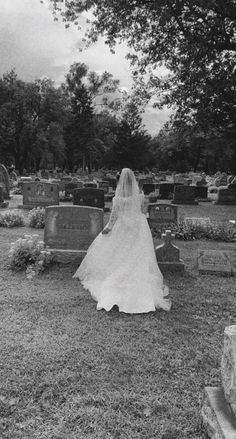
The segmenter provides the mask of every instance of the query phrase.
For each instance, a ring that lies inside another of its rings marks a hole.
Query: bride
[[[151,233],[144,212],[144,194],[140,193],[138,185],[133,172],[128,168],[123,168],[116,190],[109,222],[104,229],[96,238],[89,248],[85,257],[73,277],[80,279],[83,286],[89,291],[96,302],[98,310],[104,309],[108,312],[114,305],[118,306],[120,312],[131,313],[146,313],[159,308],[170,311],[171,303],[168,294],[168,287],[164,285],[163,278],[156,261],[156,257]]]

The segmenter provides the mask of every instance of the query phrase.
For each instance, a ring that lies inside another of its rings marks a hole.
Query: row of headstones
[[[210,439],[236,439],[236,325],[225,327],[224,336],[224,344],[221,362],[221,386],[215,387],[205,387],[203,403],[201,412],[203,424]]]
[[[59,188],[57,183],[48,183],[39,181],[37,182],[23,183],[23,207],[31,207],[51,205],[55,205],[59,204]],[[68,183],[66,187],[66,193],[73,195],[73,203],[76,205],[86,205],[95,207],[104,208],[105,201],[111,201],[115,191],[107,193],[101,185],[99,189],[91,183],[85,183],[83,187],[78,187],[76,183]],[[198,193],[199,198],[204,199],[207,195],[207,187],[198,187],[178,185],[174,187],[174,195],[171,204],[185,204],[194,205],[198,204],[196,193]],[[231,189],[220,189],[218,193],[218,197],[215,203],[218,204],[229,204],[236,205],[236,187]],[[169,184],[159,184],[160,196],[153,199],[149,198],[150,202],[160,199],[168,199],[171,188],[170,187],[166,188],[165,186],[172,186]],[[105,189],[109,191],[108,181]],[[101,183],[105,185],[105,182]]]
[[[83,206],[51,206],[46,208],[45,235],[45,245],[54,251],[65,256],[67,252],[77,252],[85,252],[96,236],[103,230],[104,220],[103,209]],[[197,258],[199,273],[223,274],[236,275],[236,251],[204,250],[198,250]],[[161,270],[184,272],[184,264],[180,257],[180,250],[172,243],[174,236],[169,229],[162,236],[163,243],[155,248],[156,258]]]
[[[172,203],[177,204],[198,204],[198,201],[207,201],[212,199],[211,194],[213,193],[217,194],[213,198],[216,204],[229,204],[236,205],[236,184],[232,184],[225,188],[218,188],[203,186],[186,186],[181,184],[163,183],[156,183],[152,184],[143,184],[143,190],[145,195],[149,195],[149,198],[154,201],[158,199],[172,199]]]

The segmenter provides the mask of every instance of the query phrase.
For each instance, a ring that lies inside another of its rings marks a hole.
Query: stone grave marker
[[[9,203],[4,201],[4,192],[3,187],[0,186],[0,208],[4,208],[8,207]]]
[[[65,199],[71,200],[73,199],[74,189],[80,188],[82,187],[78,181],[78,183],[74,182],[75,183],[71,182],[70,183],[66,183],[65,186]]]
[[[106,195],[109,191],[109,183],[106,181],[101,181],[98,183],[99,189],[102,189]]]
[[[200,274],[213,274],[226,275],[231,276],[232,272],[230,256],[230,252],[222,250],[198,250],[197,258],[198,268]]]
[[[110,188],[112,189],[109,191],[113,191],[115,190],[117,185],[117,181],[115,177],[105,177],[104,176],[103,181],[108,181],[109,185],[109,189]]]
[[[174,184],[172,183],[166,183],[161,182],[160,184],[159,182],[159,198],[164,200],[167,199],[173,198],[174,186]]]
[[[209,217],[185,217],[185,222],[188,223],[195,225],[199,225],[204,226],[210,225],[211,221]]]
[[[66,184],[71,182],[72,181],[72,177],[70,176],[65,176],[61,177],[61,179],[59,185],[59,191],[60,191],[64,192],[65,190],[65,186]]]
[[[219,188],[215,204],[220,205],[236,205],[236,187],[230,188]]]
[[[91,181],[89,182],[85,182],[83,183],[83,187],[88,188],[97,188],[98,186],[96,182],[91,182]]]
[[[221,361],[221,378],[222,386],[214,387],[205,387],[203,403],[201,413],[203,424],[207,432],[208,437],[212,439],[236,439],[236,325],[232,325],[225,328],[224,335],[224,342],[223,353]]]
[[[10,181],[8,172],[6,168],[3,164],[0,164],[0,186],[3,187],[3,192],[5,200],[6,199],[10,199]]]
[[[171,230],[166,230],[166,232],[162,234],[162,238],[164,243],[156,247],[155,251],[158,264],[161,271],[174,271],[183,273],[184,269],[184,262],[180,258],[180,252],[177,246],[172,244],[172,239],[174,238],[174,234],[171,233]]]
[[[195,188],[192,186],[186,186],[182,185],[180,186],[175,186],[174,191],[174,197],[172,201],[172,203],[177,204],[184,204],[195,205],[199,203],[195,200]]]
[[[27,209],[31,209],[39,206],[44,207],[52,205],[59,205],[59,193],[58,184],[54,183],[45,182],[39,181],[41,182],[35,182],[23,183],[23,206],[19,206]]]
[[[156,188],[156,184],[154,183],[145,183],[143,184],[142,185],[142,189],[144,193],[144,195],[148,195],[152,192],[154,192]]]
[[[88,187],[90,188],[74,189],[73,200],[73,205],[89,206],[104,209],[105,205],[104,198],[104,192],[102,189],[92,188]]]
[[[194,187],[195,193],[195,198],[200,200],[207,201],[208,193],[208,187],[206,186],[200,185],[196,185],[198,186],[191,186]]]
[[[57,261],[65,263],[78,258],[80,259],[84,257],[88,248],[93,241],[103,228],[103,210],[91,207],[79,206],[51,206],[46,208],[46,214],[44,236],[44,244],[47,245]]]
[[[148,220],[150,227],[154,227],[163,224],[177,223],[178,210],[178,206],[176,206],[172,204],[166,204],[154,203],[148,205]]]

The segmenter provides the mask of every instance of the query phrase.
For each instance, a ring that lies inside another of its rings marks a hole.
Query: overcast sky
[[[82,34],[74,25],[66,30],[62,22],[54,22],[52,14],[47,5],[47,0],[43,4],[38,0],[0,0],[0,75],[15,67],[19,77],[24,80],[32,80],[45,76],[49,76],[58,84],[62,82],[69,67],[73,62],[85,62],[91,70],[101,73],[105,70],[110,72],[120,80],[120,86],[129,89],[132,84],[129,63],[125,58],[126,52],[125,45],[117,47],[115,55],[111,54],[108,48],[101,40],[87,50],[80,53],[79,49],[82,44]],[[152,134],[156,134],[167,119],[170,112],[169,110],[159,111],[149,106],[146,111],[144,118],[144,122],[148,131]],[[86,25],[82,17],[80,25]]]

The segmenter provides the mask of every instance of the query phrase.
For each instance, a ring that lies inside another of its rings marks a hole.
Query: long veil
[[[123,197],[125,198],[130,197],[134,197],[139,195],[139,187],[134,174],[132,170],[128,168],[123,168],[121,172],[118,184],[116,189],[115,196],[118,197]]]

